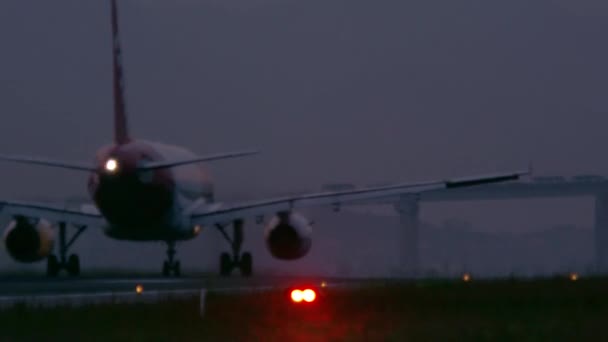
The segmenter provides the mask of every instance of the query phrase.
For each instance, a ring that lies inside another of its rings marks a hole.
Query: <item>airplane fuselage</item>
[[[193,164],[143,171],[137,169],[146,163],[193,158],[194,154],[183,148],[147,141],[136,140],[125,144],[105,146],[97,152],[95,161],[99,171],[90,175],[88,187],[91,196],[97,207],[109,223],[104,232],[112,238],[127,240],[159,240],[166,241],[190,239],[198,234],[199,228],[191,225],[185,212],[190,206],[213,202],[213,188],[208,173],[198,164]],[[114,165],[109,165],[109,160]]]

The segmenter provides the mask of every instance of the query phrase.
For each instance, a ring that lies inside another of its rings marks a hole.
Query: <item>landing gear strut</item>
[[[168,277],[172,272],[174,276],[179,277],[181,273],[181,268],[180,261],[174,259],[176,252],[175,245],[175,241],[167,241],[167,260],[164,261],[162,270],[163,276]]]
[[[232,238],[227,234],[223,225],[216,225],[217,228],[231,247],[231,254],[226,252],[221,253],[220,258],[220,276],[229,276],[234,268],[239,268],[242,276],[247,277],[252,276],[252,255],[248,252],[241,253],[241,249],[244,238],[243,231],[243,220],[235,220],[233,223],[233,231]]]
[[[47,275],[51,277],[57,276],[62,269],[66,270],[69,275],[76,276],[80,274],[80,263],[78,255],[72,254],[67,257],[68,250],[82,233],[86,230],[87,226],[79,226],[77,231],[67,242],[66,237],[66,228],[67,226],[65,222],[59,222],[59,258],[54,254],[49,255],[47,259]]]

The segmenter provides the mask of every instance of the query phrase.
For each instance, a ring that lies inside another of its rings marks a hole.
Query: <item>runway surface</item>
[[[217,290],[233,290],[253,288],[275,287],[279,288],[302,284],[319,284],[330,279],[315,278],[273,277],[259,277],[243,278],[239,276],[224,278],[214,276],[170,278],[154,277],[102,277],[72,278],[67,276],[50,279],[43,276],[29,276],[27,277],[0,277],[0,296],[11,296],[78,293],[115,292],[134,291],[137,285],[143,286],[145,290],[171,290],[206,289],[210,291]],[[331,279],[332,284],[342,280]]]

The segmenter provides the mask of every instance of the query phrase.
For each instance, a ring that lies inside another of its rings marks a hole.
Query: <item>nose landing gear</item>
[[[174,258],[176,253],[175,245],[175,241],[167,241],[167,260],[164,261],[162,271],[163,276],[168,277],[172,274],[178,278],[181,274],[181,268],[180,261]]]

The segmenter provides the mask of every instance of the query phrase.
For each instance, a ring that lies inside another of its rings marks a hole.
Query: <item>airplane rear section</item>
[[[131,143],[123,145],[118,145],[103,149],[97,156],[100,172],[92,174],[89,183],[89,192],[106,219],[113,225],[126,226],[132,228],[158,226],[162,225],[173,207],[175,181],[170,171],[165,169],[140,171],[137,167],[145,162],[159,160],[160,157],[153,147],[143,143]],[[142,234],[146,232],[138,232]]]
[[[100,185],[97,192],[94,194],[98,207],[110,223],[125,226],[129,226],[135,228],[157,226],[163,222],[173,206],[173,191],[167,186],[148,184],[142,184],[135,177],[131,178],[108,176],[102,176],[100,181]]]

